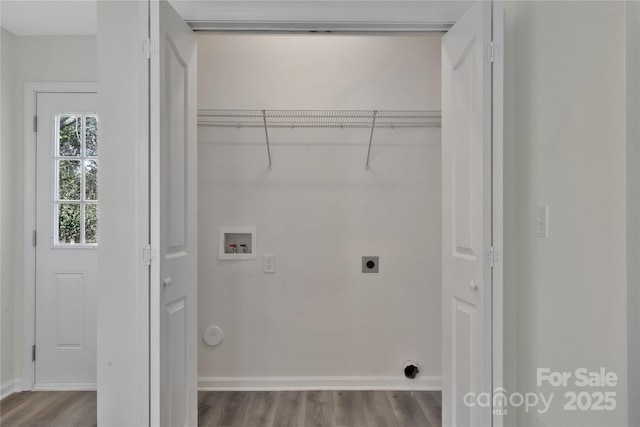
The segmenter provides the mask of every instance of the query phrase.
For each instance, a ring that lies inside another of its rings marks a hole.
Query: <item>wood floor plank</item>
[[[96,426],[97,422],[96,392],[89,392],[77,391],[72,394],[67,402],[62,401],[59,408],[51,410],[59,414],[48,421],[53,425],[69,427],[83,427]]]
[[[1,425],[4,427],[19,427],[35,425],[35,423],[39,414],[47,410],[47,407],[52,404],[59,395],[55,394],[57,392],[25,392],[27,399],[7,414],[2,413]]]
[[[51,399],[50,404],[31,421],[31,425],[34,427],[59,427],[68,426],[70,422],[69,418],[72,417],[71,411],[69,409],[74,403],[82,392],[72,391],[55,391],[56,396]]]
[[[384,391],[364,391],[362,394],[364,402],[365,411],[369,427],[399,427],[392,407],[386,392]]]
[[[274,422],[275,413],[279,392],[263,391],[258,391],[253,393],[253,397],[245,418],[244,427],[272,427]]]
[[[432,427],[416,398],[414,392],[408,391],[388,391],[388,396],[398,423],[402,427],[415,427],[417,426]]]
[[[416,393],[416,398],[422,401],[426,406],[433,407],[441,407],[442,402],[441,397],[441,392],[437,391],[420,391]]]
[[[284,391],[280,393],[276,409],[273,426],[276,427],[304,427],[306,391]]]
[[[7,397],[0,402],[0,414],[5,418],[9,417],[15,411],[20,411],[24,406],[28,406],[33,400],[35,392],[19,392],[11,395]]]
[[[435,427],[439,427],[442,425],[441,412],[441,392],[437,391],[422,391],[415,394],[417,402],[419,403],[430,424]]]
[[[425,392],[430,396],[436,401],[438,406],[441,407],[442,405],[442,392],[440,391],[428,391],[430,392]]]
[[[362,395],[360,391],[334,391],[334,399],[336,422],[336,427],[367,427],[367,423]]]
[[[86,405],[80,405],[76,402],[82,399],[85,393],[92,393],[90,392],[57,391],[55,392],[35,392],[28,397],[28,404],[20,409],[14,410],[9,414],[2,414],[1,422],[4,427],[72,427],[81,423],[87,427],[96,425],[96,419],[89,419],[85,416],[85,412],[91,412],[95,407],[95,398]]]
[[[307,391],[305,410],[305,427],[335,427],[336,423],[335,418],[335,408],[333,398],[333,393],[330,391]]]
[[[72,425],[72,427],[97,427],[97,399],[96,392],[90,392],[85,394],[84,398],[78,402],[78,407],[80,408],[79,413],[77,420]]]
[[[219,421],[222,415],[223,410],[230,393],[227,391],[208,391],[201,398],[202,412],[199,407],[199,414],[198,425],[204,427],[217,427]]]
[[[216,425],[219,427],[241,427],[244,420],[245,415],[250,403],[252,394],[250,392],[240,391],[232,391],[229,395],[224,406],[219,420]]]
[[[209,399],[211,392],[207,391],[198,391],[197,398],[198,396],[198,402],[199,406],[201,404],[208,399]]]
[[[401,427],[441,427],[440,392],[328,391],[239,392],[241,391],[198,392],[198,425],[209,427]],[[96,427],[96,392],[24,392],[12,395],[0,402],[0,426],[5,427]]]
[[[213,396],[211,392],[205,391],[198,391],[198,425],[200,426],[205,425],[206,421],[205,420],[208,416],[212,409],[212,403]]]
[[[431,425],[435,427],[439,427],[442,426],[442,417],[441,408],[429,408],[425,413],[425,414]]]

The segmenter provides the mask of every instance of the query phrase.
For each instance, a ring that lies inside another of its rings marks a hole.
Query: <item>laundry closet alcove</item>
[[[200,333],[213,324],[224,330],[224,340],[215,347],[199,344],[199,388],[204,389],[441,389],[441,153],[439,118],[441,107],[441,33],[389,35],[198,33],[198,194],[199,264],[198,312]],[[255,259],[218,259],[220,227],[256,227]],[[379,273],[362,273],[362,256],[379,256]],[[419,362],[420,374],[414,379],[407,379],[402,371],[406,360]],[[264,254],[275,255],[275,272],[265,272]],[[395,122],[390,121],[388,112],[395,113]]]

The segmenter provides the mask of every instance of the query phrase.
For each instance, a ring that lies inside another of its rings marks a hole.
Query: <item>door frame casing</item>
[[[151,43],[149,93],[150,106],[149,123],[150,191],[149,195],[150,229],[149,243],[156,255],[150,269],[149,305],[150,391],[150,425],[159,426],[168,423],[185,422],[190,425],[197,425],[197,367],[198,363],[197,274],[197,41],[194,32],[166,0],[161,0],[150,3],[149,39]],[[177,325],[170,319],[176,316],[183,319],[185,326],[184,342],[171,347],[180,355],[178,348],[184,346],[184,372],[187,421],[173,419],[172,411],[175,401],[160,384],[176,385],[171,378],[174,371],[173,359],[166,350],[170,339],[168,332]],[[174,103],[171,93],[175,82],[184,92],[176,98],[183,105],[177,115],[184,117],[183,134],[174,141],[166,124],[177,118],[168,106]],[[170,205],[176,202],[183,206],[183,223],[176,228],[184,231],[181,243],[174,247],[169,232],[175,223],[168,211]],[[176,178],[171,172],[176,164],[170,160],[172,147],[183,150],[183,173],[179,173],[182,178],[183,193],[169,189]],[[176,74],[185,73],[175,80],[169,67],[172,59],[182,68]],[[180,299],[184,302],[181,309],[170,309]]]
[[[502,369],[503,357],[497,353],[503,349],[502,336],[503,329],[502,308],[497,305],[502,303],[503,277],[503,266],[500,261],[495,265],[493,275],[492,310],[487,310],[488,315],[494,314],[491,324],[493,341],[486,345],[491,346],[492,359],[488,361],[487,368],[492,376],[492,388],[499,387],[503,380]],[[503,251],[503,218],[502,214],[503,208],[503,182],[502,175],[503,159],[501,150],[503,145],[502,136],[502,129],[496,133],[494,128],[493,143],[494,143],[492,172],[494,177],[491,190],[493,194],[492,207],[492,218],[494,238],[493,243],[494,250],[498,257],[498,261]],[[140,397],[140,401],[131,401],[130,403],[120,402],[125,407],[116,409],[127,414],[135,412],[142,416],[145,410],[138,408],[134,410],[131,406],[143,403],[149,404],[149,395],[160,391],[152,389],[148,370],[150,362],[147,355],[146,363],[147,370],[138,370],[136,376],[131,380],[136,382],[146,377],[149,388],[146,398]],[[502,93],[502,83],[495,80],[502,73],[494,74],[492,91],[494,96],[493,115],[493,125],[496,126],[502,123],[502,103],[499,97]],[[149,131],[145,122],[141,120],[133,126],[132,131],[140,136],[135,148],[141,155],[143,150],[147,148],[148,138],[142,138]],[[135,329],[126,334],[129,339],[131,334],[137,337],[150,336],[151,324],[144,322],[140,322]],[[496,46],[497,55],[494,64],[494,70],[503,66],[502,46]],[[142,34],[147,29],[148,23],[143,19],[138,19],[138,28]],[[494,2],[493,18],[495,23],[496,16],[502,9],[499,2]],[[98,397],[98,405],[101,406],[101,395],[104,400],[102,403],[108,402],[111,396],[99,392]],[[139,356],[127,363],[142,368],[142,360]],[[402,23],[392,22],[387,30],[393,31],[393,26],[397,24],[397,32],[403,32]],[[147,212],[146,218],[137,217],[134,221],[142,223],[149,220],[151,212]],[[136,188],[132,188],[128,194],[135,191],[146,184],[141,181],[136,184]],[[144,415],[147,425],[150,420],[148,406]],[[147,310],[150,301],[139,301],[138,304],[144,304],[145,308],[141,312]],[[108,321],[107,317],[103,315],[99,325]],[[141,2],[140,10],[144,8],[147,2]],[[148,243],[140,240],[140,248]],[[500,426],[501,421],[497,419],[493,422]],[[151,153],[146,152],[147,159]],[[99,410],[99,422],[101,419],[101,414]],[[144,163],[144,159],[140,158],[140,162]],[[131,351],[125,348],[121,351]],[[142,91],[147,88],[138,88]],[[142,37],[139,43],[143,43]],[[139,215],[145,215],[141,211]],[[109,289],[104,292],[112,291]],[[107,277],[102,279],[106,281]]]
[[[635,2],[625,2],[625,40],[626,130],[626,217],[627,240],[626,245],[627,300],[626,304],[627,314],[626,322],[627,330],[627,402],[637,401],[640,396],[640,315],[638,309],[640,305],[640,265],[637,261],[640,257],[640,158],[639,154],[640,142],[640,124],[638,120],[640,112],[640,6]],[[629,404],[628,409],[628,425],[638,425],[640,421],[640,407]]]
[[[24,257],[23,320],[22,371],[21,390],[15,391],[33,390],[35,383],[35,363],[32,359],[32,347],[35,343],[35,326],[36,306],[35,302],[36,290],[36,248],[33,243],[33,234],[36,229],[36,172],[36,143],[37,133],[34,127],[34,121],[37,114],[37,95],[44,93],[97,93],[97,84],[93,82],[26,82],[24,87],[24,219],[23,240],[24,244]]]
[[[494,56],[491,69],[491,172],[491,188],[485,189],[491,191],[491,222],[491,245],[494,263],[491,275],[491,286],[486,300],[491,303],[485,313],[491,317],[482,319],[483,326],[491,330],[490,341],[485,342],[483,352],[492,356],[483,368],[483,374],[490,378],[490,391],[505,388],[504,368],[505,360],[514,355],[511,347],[505,344],[504,316],[505,267],[502,261],[502,254],[504,254],[504,222],[505,212],[504,189],[504,144],[504,99],[505,95],[504,86],[504,48],[505,28],[504,24],[505,12],[504,2],[499,0],[487,0],[492,2],[491,20],[491,41],[497,41],[494,45]],[[385,33],[406,33],[406,28],[401,24],[391,24],[383,26]],[[361,23],[350,25],[342,23],[341,30],[356,33]],[[502,426],[505,418],[500,415],[492,415],[493,426]],[[240,29],[234,29],[231,22],[228,28],[241,34],[247,30],[242,29],[242,24],[238,25]],[[292,33],[307,33],[306,29],[292,29]],[[418,32],[432,32],[429,30],[414,30]],[[298,23],[287,23],[296,28]],[[258,25],[261,21],[252,23]],[[507,357],[504,352],[510,352]]]
[[[494,43],[493,61],[491,74],[492,92],[491,124],[492,128],[492,158],[491,173],[492,177],[491,200],[492,245],[494,252],[491,294],[491,376],[492,380],[491,391],[499,389],[505,389],[504,366],[506,347],[504,325],[504,286],[505,266],[500,256],[504,253],[504,218],[505,214],[504,191],[504,128],[505,124],[504,113],[505,23],[505,9],[502,1],[493,1],[492,16],[492,39]],[[504,426],[504,416],[495,415],[492,407],[492,426],[499,427]],[[510,353],[509,357],[516,356]]]
[[[483,234],[480,259],[483,285],[478,298],[481,302],[481,317],[478,321],[483,341],[478,349],[481,354],[482,364],[480,370],[481,384],[471,386],[475,393],[487,393],[493,397],[493,391],[504,391],[504,315],[503,311],[505,267],[501,259],[504,252],[504,53],[504,3],[499,1],[484,2],[480,0],[481,11],[483,42],[481,60],[486,70],[481,85],[488,90],[483,96],[482,138],[481,161],[486,168],[482,175],[482,230]],[[446,300],[448,295],[443,282],[443,372],[443,420],[449,422],[455,419],[455,406],[451,400],[457,398],[452,384],[455,367],[445,358],[446,348],[451,348],[455,330],[447,328]],[[503,426],[505,421],[503,415],[494,412],[493,406],[478,405],[481,421],[471,417],[471,422],[478,421],[482,425]],[[443,260],[443,277],[447,271]],[[449,231],[443,230],[443,240]],[[443,243],[443,251],[447,251],[447,245]],[[443,216],[446,209],[443,204]]]
[[[98,391],[97,412],[98,425],[115,425],[148,426],[150,419],[150,353],[150,310],[150,261],[154,257],[149,247],[150,224],[149,201],[150,158],[149,147],[149,53],[150,0],[136,1],[97,1],[97,66],[99,133],[101,139],[99,191],[101,199],[100,216],[100,245],[98,251],[98,281],[97,304],[98,325],[97,384]]]

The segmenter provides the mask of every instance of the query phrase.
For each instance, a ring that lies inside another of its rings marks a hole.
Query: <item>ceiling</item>
[[[368,31],[391,29],[414,30],[441,30],[457,20],[468,7],[471,1],[423,1],[334,0],[169,0],[176,10],[194,29],[235,30],[329,30],[338,31],[346,29]],[[97,0],[0,0],[2,26],[16,35],[84,35],[96,33],[96,20]]]

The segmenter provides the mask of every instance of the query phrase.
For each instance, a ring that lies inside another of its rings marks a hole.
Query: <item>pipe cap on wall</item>
[[[206,344],[210,346],[216,346],[220,344],[222,340],[223,336],[223,331],[217,326],[210,326],[205,330],[203,335],[203,339]]]
[[[406,361],[403,368],[405,376],[409,379],[415,379],[417,375],[419,372],[418,363],[413,361],[409,360],[407,361]]]

